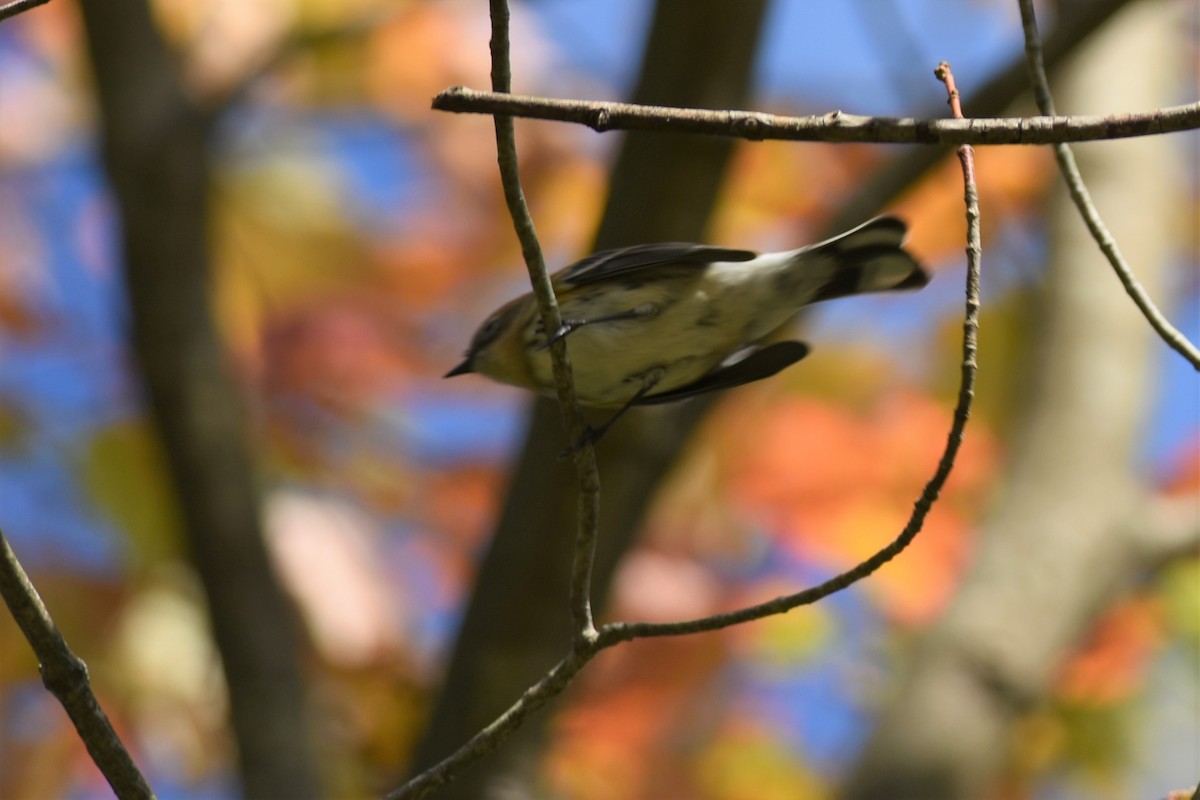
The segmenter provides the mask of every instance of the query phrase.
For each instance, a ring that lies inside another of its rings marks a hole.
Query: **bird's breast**
[[[565,337],[580,402],[597,407],[617,407],[627,402],[644,387],[649,376],[661,376],[651,391],[655,393],[682,387],[700,378],[746,344],[747,320],[756,316],[752,297],[747,296],[747,285],[724,276],[709,277],[709,270],[682,280],[643,281],[640,285],[617,282],[565,292],[560,298],[560,316],[578,326]],[[548,349],[538,346],[546,340],[538,322],[532,320],[525,330],[531,370],[544,391],[553,392],[553,378]],[[633,318],[594,322],[599,319],[622,314],[636,308],[650,308],[654,311]]]

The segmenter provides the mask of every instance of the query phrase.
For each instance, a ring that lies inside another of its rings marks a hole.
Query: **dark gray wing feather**
[[[565,268],[557,277],[560,281],[573,286],[577,286],[634,274],[646,268],[675,264],[693,267],[721,261],[749,261],[758,255],[751,251],[677,242],[667,242],[631,246],[597,252]]]
[[[753,351],[743,359],[718,367],[690,384],[657,394],[651,394],[638,401],[637,405],[651,405],[673,402],[704,393],[730,388],[770,377],[805,357],[810,350],[806,344],[796,341],[786,341],[766,346]]]

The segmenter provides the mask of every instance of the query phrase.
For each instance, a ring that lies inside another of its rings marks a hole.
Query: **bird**
[[[684,242],[642,244],[595,252],[550,276],[563,324],[548,335],[533,293],[527,293],[500,306],[477,328],[461,362],[445,374],[446,378],[472,373],[549,396],[556,395],[549,346],[565,338],[580,406],[617,410],[601,427],[587,429],[593,443],[633,406],[669,403],[767,378],[801,360],[811,351],[806,343],[791,340],[764,344],[763,340],[807,304],[858,294],[923,288],[930,274],[903,246],[908,225],[896,216],[879,216],[828,240],[789,251],[766,253]]]

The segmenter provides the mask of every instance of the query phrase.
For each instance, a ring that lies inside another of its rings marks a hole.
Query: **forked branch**
[[[978,197],[975,185],[972,150],[966,144],[958,149],[963,167],[968,226],[966,295],[960,387],[949,435],[934,474],[915,503],[910,519],[898,536],[865,561],[816,587],[737,611],[678,623],[612,623],[589,635],[577,635],[568,652],[548,674],[524,692],[516,702],[451,755],[386,796],[386,800],[412,800],[424,798],[492,750],[520,726],[527,717],[565,689],[576,674],[601,650],[632,639],[709,631],[787,611],[820,600],[868,576],[903,551],[915,539],[948,477],[961,444],[974,394],[980,299],[981,252]],[[519,183],[514,159],[501,156],[501,165],[506,197],[520,199],[520,203],[509,202],[513,214],[535,285],[545,279],[543,290],[553,300]],[[491,0],[493,17],[493,82],[507,89],[507,0]],[[582,529],[576,539],[576,573],[573,582],[572,608],[577,624],[584,618],[590,623],[590,609],[581,617],[576,594],[580,585],[585,591],[589,582],[579,574],[581,562],[590,565],[593,542]],[[948,66],[942,63],[936,73],[946,84],[955,116],[961,118],[961,110]],[[498,144],[503,150],[511,146],[511,119],[497,115],[496,121]],[[557,324],[558,309],[539,292],[538,298],[548,329]],[[560,399],[570,426],[568,404],[574,399],[559,381]],[[556,380],[560,368],[556,358]]]

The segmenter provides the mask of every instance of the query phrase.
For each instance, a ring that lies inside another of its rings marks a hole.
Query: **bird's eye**
[[[475,346],[483,346],[489,343],[499,334],[501,320],[497,317],[491,317],[482,324],[474,338],[475,342]]]

